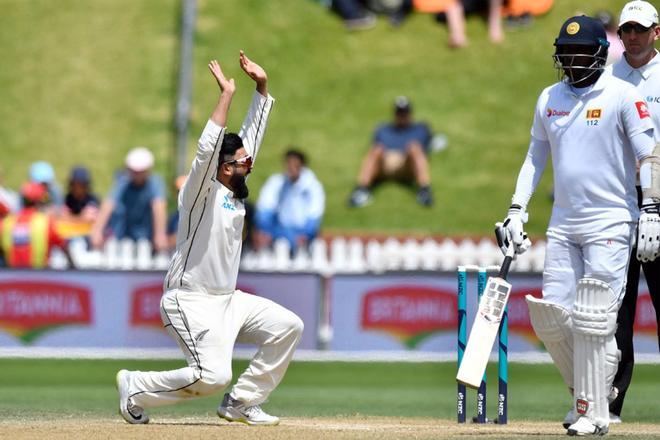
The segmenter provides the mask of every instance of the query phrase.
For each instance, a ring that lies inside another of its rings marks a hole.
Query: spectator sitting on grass
[[[395,99],[393,122],[383,124],[376,129],[373,139],[373,144],[363,162],[358,178],[358,182],[348,201],[350,207],[361,207],[371,203],[371,189],[377,180],[388,179],[395,179],[408,184],[415,182],[418,187],[417,200],[420,205],[428,207],[432,206],[433,200],[430,185],[430,175],[427,154],[432,133],[426,123],[413,122],[412,115],[412,107],[408,98],[401,96]]]

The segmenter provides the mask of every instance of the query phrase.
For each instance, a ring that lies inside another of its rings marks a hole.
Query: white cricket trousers
[[[161,372],[134,372],[130,375],[129,394],[136,405],[145,408],[172,404],[195,397],[209,395],[223,390],[232,382],[231,360],[235,341],[257,345],[259,349],[244,372],[240,376],[231,391],[232,396],[250,406],[261,404],[281,381],[301,337],[304,323],[297,315],[274,302],[264,298],[237,290],[233,294],[215,295],[174,289],[165,292],[161,300],[161,315],[165,326],[178,343],[185,355],[188,366],[180,369]]]
[[[575,299],[577,283],[583,277],[595,278],[609,284],[616,296],[610,306],[610,310],[618,310],[625,292],[626,276],[636,225],[631,222],[620,222],[612,224],[605,222],[601,224],[594,222],[592,231],[588,233],[568,233],[564,228],[554,227],[548,228],[545,264],[543,275],[543,299],[561,306],[568,311],[572,310]]]

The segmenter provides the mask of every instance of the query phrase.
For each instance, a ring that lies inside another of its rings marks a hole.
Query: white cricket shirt
[[[177,243],[164,284],[164,290],[175,288],[217,294],[226,294],[235,292],[240,259],[245,211],[244,202],[233,197],[233,193],[216,179],[221,144],[226,130],[209,119],[199,140],[196,155],[186,182],[179,194],[178,206],[180,219],[177,234]],[[256,159],[266,128],[268,118],[274,102],[271,96],[265,97],[255,91],[248,112],[239,133],[247,153]]]
[[[606,72],[631,84],[637,88],[646,102],[651,114],[655,127],[655,137],[656,141],[660,142],[660,52],[656,51],[656,55],[646,64],[637,69],[635,69],[629,65],[625,57],[621,57],[621,59],[607,68]]]
[[[645,103],[639,93],[632,85],[610,75],[603,74],[590,89],[582,90],[579,96],[574,88],[561,81],[543,90],[537,102],[531,134],[543,148],[530,148],[526,162],[544,162],[548,147],[551,153],[554,176],[554,204],[549,226],[566,226],[577,232],[594,221],[635,221],[638,216],[637,199],[635,190],[636,160],[643,158],[651,153],[652,146],[636,152],[630,141],[631,136],[653,129],[653,125]],[[525,194],[533,193],[533,186],[538,177],[531,178],[523,166],[512,202],[526,206]],[[537,166],[533,172],[538,173],[544,171]]]

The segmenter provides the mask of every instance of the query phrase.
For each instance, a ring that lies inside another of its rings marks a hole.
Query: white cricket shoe
[[[576,422],[569,426],[566,433],[570,436],[601,436],[607,434],[608,430],[608,427],[600,427],[593,424],[586,416],[580,416]]]
[[[247,406],[238,400],[232,398],[229,393],[226,393],[220,406],[218,407],[217,412],[220,417],[230,422],[240,422],[249,425],[254,425],[271,426],[278,425],[280,421],[278,417],[272,416],[264,412],[259,405]]]
[[[577,421],[578,417],[573,406],[571,408],[566,415],[563,422],[562,421],[562,425],[566,430],[571,425]],[[609,393],[608,398],[608,402],[610,403],[616,399],[619,393],[619,391],[617,387],[612,386]],[[620,417],[610,412],[609,414],[610,422],[616,424],[621,422]]]
[[[133,403],[129,396],[130,372],[126,370],[120,370],[116,376],[116,385],[119,395],[119,414],[130,424],[145,424],[149,422],[149,418],[142,408],[133,404]]]

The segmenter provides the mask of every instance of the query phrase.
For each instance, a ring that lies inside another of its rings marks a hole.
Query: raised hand
[[[208,65],[208,67],[212,74],[215,78],[222,92],[226,92],[232,94],[235,92],[236,88],[235,83],[233,78],[227,79],[223,73],[220,65],[217,60],[211,60]]]
[[[264,95],[267,93],[266,89],[267,79],[267,75],[264,69],[258,64],[249,59],[241,49],[239,57],[239,62],[240,66],[245,73],[252,79],[256,82],[257,86],[257,90]]]

